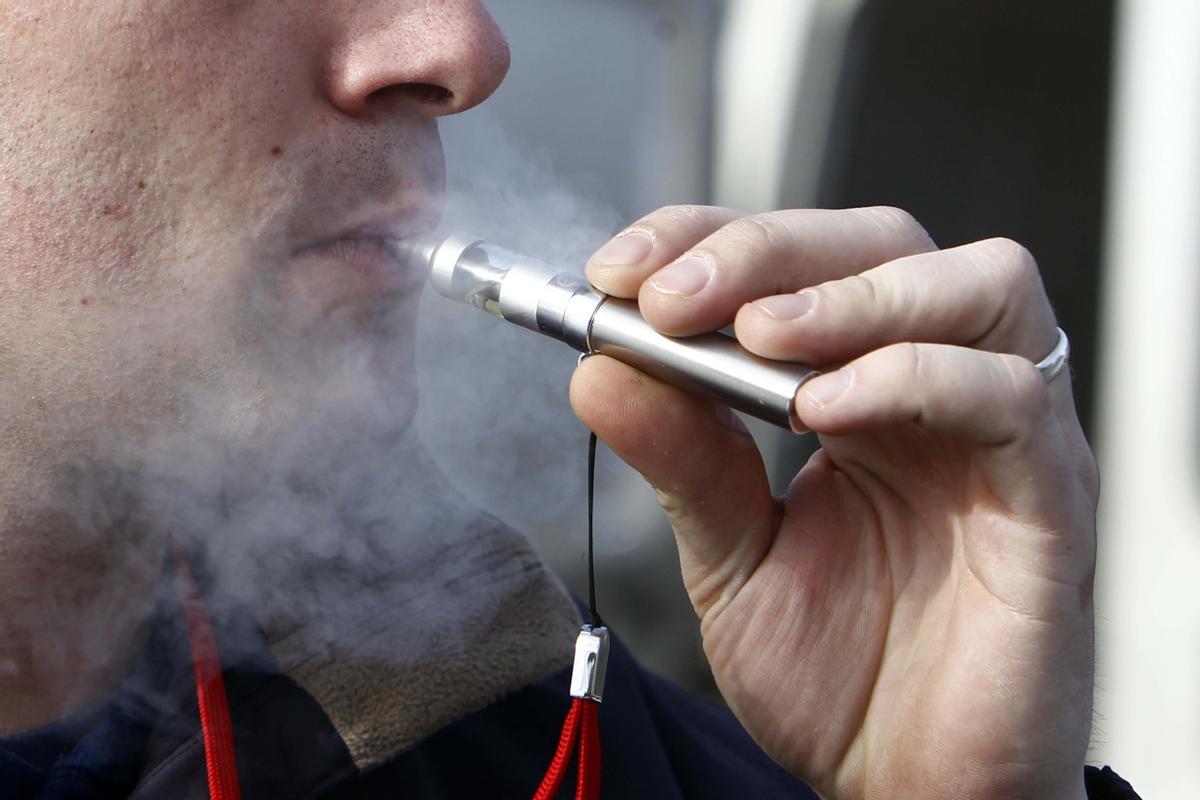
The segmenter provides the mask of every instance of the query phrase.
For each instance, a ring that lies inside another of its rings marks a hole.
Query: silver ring
[[[1067,363],[1070,355],[1070,346],[1068,337],[1060,326],[1057,330],[1058,339],[1052,351],[1035,365],[1047,383],[1052,381],[1062,370]]]

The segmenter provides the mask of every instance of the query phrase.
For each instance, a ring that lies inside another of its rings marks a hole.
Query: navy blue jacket
[[[239,776],[244,800],[389,800],[524,799],[532,797],[553,754],[569,702],[566,672],[514,693],[448,727],[375,769],[362,774],[352,763],[348,749],[316,701],[263,656],[226,668],[225,677],[234,727]],[[190,655],[182,623],[176,614],[155,628],[142,661],[107,704],[33,733],[0,739],[0,800],[95,800],[112,798],[206,800],[208,795]],[[816,798],[815,794],[767,758],[729,713],[694,698],[639,668],[618,640],[613,642],[600,721],[603,758],[602,796],[607,799],[722,800],[729,798]],[[1113,773],[1088,769],[1089,797],[1137,800],[1136,794]],[[568,775],[559,798],[573,797],[573,776]]]
[[[437,800],[464,798],[527,799],[533,795],[553,755],[569,703],[567,671],[512,694],[446,728],[379,767],[362,774],[352,763],[348,749],[315,699],[263,657],[226,668],[225,679],[233,722],[240,782],[245,800],[331,800],[335,798]],[[36,732],[0,740],[0,800],[84,800],[115,798],[190,800],[207,798],[203,747],[186,636],[180,623],[166,620],[155,629],[145,659],[106,705]],[[613,642],[600,721],[603,761],[602,797],[707,800],[735,797],[770,798],[816,798],[814,794],[765,756],[728,712],[692,697],[639,667],[618,640]],[[573,797],[573,775],[567,775],[560,797]]]

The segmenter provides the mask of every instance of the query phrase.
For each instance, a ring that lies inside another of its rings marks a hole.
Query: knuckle
[[[679,204],[662,207],[657,213],[668,219],[678,221],[689,222],[703,220],[710,216],[716,209],[710,206],[689,204]]]
[[[929,374],[931,366],[920,345],[912,342],[901,342],[886,347],[867,357],[866,362],[877,366],[877,372],[872,383],[896,398],[905,410],[905,414],[912,422],[921,425],[927,414],[926,389],[933,377]]]
[[[883,384],[891,386],[909,386],[920,383],[929,376],[923,374],[928,368],[919,345],[913,342],[900,342],[883,347],[874,354],[868,355],[865,360],[868,365],[878,365],[881,369],[880,379]]]
[[[857,209],[860,214],[867,216],[888,233],[897,234],[923,249],[933,244],[933,240],[927,231],[910,212],[900,208],[891,206],[874,206]]]
[[[827,282],[809,290],[817,294],[825,315],[824,326],[834,326],[846,332],[855,331],[852,335],[860,336],[884,323],[897,312],[892,290],[869,274],[858,274]]]
[[[1012,392],[1012,412],[1014,421],[1019,429],[1027,430],[1039,423],[1051,413],[1051,396],[1048,385],[1034,364],[1027,359],[1013,355],[1001,355],[1002,363],[1005,367]]]
[[[905,366],[905,371],[914,381],[923,382],[929,377],[925,373],[928,368],[927,360],[923,358],[922,349],[919,345],[913,342],[904,342],[899,345],[903,352],[903,362]]]
[[[702,225],[721,210],[711,206],[695,205],[680,205],[664,206],[650,213],[629,228],[653,231],[664,229],[692,228]]]
[[[705,229],[718,224],[721,218],[730,215],[732,211],[711,205],[666,205],[642,218],[642,224],[652,225],[656,228],[662,228]]]
[[[870,277],[860,274],[850,276],[835,283],[839,290],[844,291],[854,300],[856,306],[872,307],[878,305],[881,300],[877,283]]]
[[[720,233],[720,237],[738,249],[760,257],[780,247],[786,236],[785,226],[777,217],[767,214],[745,216],[728,224]]]
[[[1028,248],[1009,238],[992,238],[969,245],[965,252],[974,269],[974,274],[992,298],[993,318],[988,330],[980,339],[989,341],[995,349],[1021,354],[1027,357],[1039,358],[1045,355],[1046,342],[1053,342],[1054,314],[1049,302],[1036,259]]]
[[[1028,288],[1041,285],[1040,271],[1035,257],[1025,246],[1011,239],[1001,237],[987,240],[981,243],[985,249],[986,258],[999,273],[1003,283],[1010,288]]]

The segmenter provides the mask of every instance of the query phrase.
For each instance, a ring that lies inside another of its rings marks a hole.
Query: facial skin
[[[0,2],[0,8],[0,491],[0,733],[40,725],[98,697],[121,671],[157,578],[164,537],[135,522],[144,511],[119,480],[106,490],[103,478],[166,431],[202,431],[207,442],[253,453],[324,408],[359,413],[372,441],[391,441],[404,431],[415,405],[410,349],[419,275],[405,274],[387,256],[382,241],[432,227],[439,212],[444,170],[435,119],[467,109],[492,93],[508,69],[508,46],[477,0],[88,0],[84,2]],[[368,387],[361,409],[336,396],[336,386]],[[312,386],[329,388],[318,404],[310,399]]]

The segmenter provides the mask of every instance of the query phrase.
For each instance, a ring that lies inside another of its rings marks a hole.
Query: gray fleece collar
[[[568,665],[580,623],[578,611],[559,581],[547,570],[524,537],[490,517],[475,516],[472,521],[430,534],[443,537],[442,557],[417,582],[399,572],[390,578],[375,576],[368,588],[373,602],[364,604],[350,592],[322,610],[322,619],[284,630],[266,624],[268,646],[282,669],[318,701],[345,742],[356,765],[363,770],[382,763],[445,726],[511,692],[545,678]],[[347,634],[330,644],[329,625]]]

